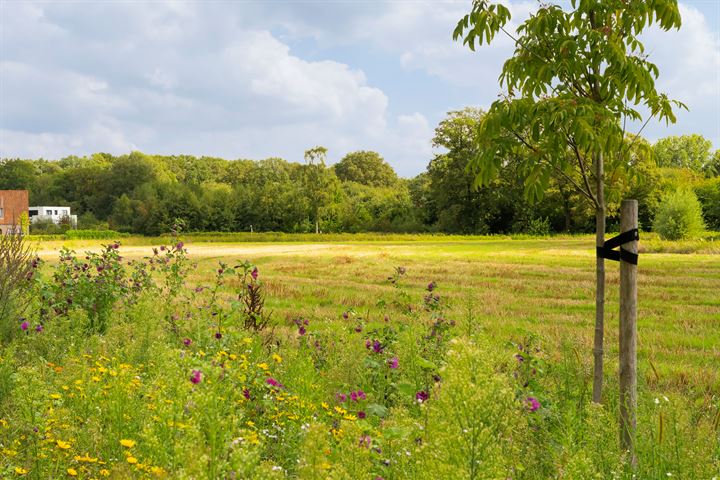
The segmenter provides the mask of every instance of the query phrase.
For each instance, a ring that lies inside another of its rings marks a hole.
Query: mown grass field
[[[720,255],[644,253],[639,263],[639,358],[638,467],[634,470],[618,447],[617,413],[618,265],[608,261],[605,400],[602,408],[590,404],[594,307],[594,247],[590,236],[546,239],[395,237],[382,239],[268,242],[206,242],[191,238],[184,244],[192,266],[177,297],[162,289],[150,290],[133,305],[116,305],[105,332],[87,332],[84,315],[75,311],[47,322],[41,332],[17,330],[0,355],[0,476],[40,478],[364,478],[372,479],[431,478],[712,478],[720,472]],[[257,266],[272,322],[259,333],[241,327],[240,306],[231,302],[247,284],[231,276],[217,283],[220,262],[231,267],[247,259]],[[107,241],[38,241],[44,276],[53,272],[61,245],[82,252]],[[147,257],[160,239],[123,238],[123,262]]]
[[[408,268],[407,282],[410,290],[419,296],[429,281],[437,281],[449,303],[450,315],[460,321],[471,316],[474,322],[467,327],[483,329],[496,338],[510,340],[527,333],[542,336],[549,351],[555,351],[563,340],[572,341],[590,366],[594,316],[594,274],[593,239],[588,236],[565,239],[503,239],[460,237],[437,241],[423,237],[406,242],[396,235],[392,241],[352,241],[332,243],[262,242],[258,243],[188,242],[187,249],[198,267],[188,279],[195,285],[210,284],[218,261],[250,260],[262,269],[268,292],[267,304],[281,324],[292,316],[303,315],[335,321],[347,307],[360,311],[373,310],[380,299],[389,300],[393,292],[387,280],[397,265]],[[698,393],[718,393],[720,386],[720,256],[709,254],[672,254],[652,253],[641,256],[639,274],[638,350],[641,379],[658,388],[689,388]],[[619,268],[616,263],[607,262],[606,341],[610,371],[614,370],[617,354]],[[55,242],[39,243],[40,255],[51,260],[61,245],[80,251],[96,248],[101,241]],[[135,237],[123,240],[125,254],[130,258],[151,254],[152,239]]]

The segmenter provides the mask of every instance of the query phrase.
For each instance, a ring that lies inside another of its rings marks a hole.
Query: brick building
[[[9,231],[15,231],[19,232],[21,227],[20,223],[23,214],[28,215],[29,205],[29,196],[27,190],[0,190],[0,230],[3,234]]]

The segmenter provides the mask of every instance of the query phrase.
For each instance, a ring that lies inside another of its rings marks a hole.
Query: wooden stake
[[[637,396],[637,266],[621,260],[620,265],[620,314],[619,337],[619,357],[620,435],[621,447],[628,452],[631,464],[636,467],[637,461],[635,449]],[[638,204],[636,200],[623,200],[621,206],[621,216],[620,227],[621,233],[637,228],[638,224]],[[633,241],[621,246],[625,250],[637,254],[638,250],[638,241]]]

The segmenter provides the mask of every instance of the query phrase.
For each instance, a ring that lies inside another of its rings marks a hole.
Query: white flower
[[[669,478],[670,476],[671,478],[672,474],[671,472],[667,472],[666,474]]]
[[[663,396],[663,399],[667,402],[669,402],[669,400],[667,396]]]
[[[657,398],[655,398],[654,402],[656,403],[654,404],[659,404],[660,402],[661,401]]]

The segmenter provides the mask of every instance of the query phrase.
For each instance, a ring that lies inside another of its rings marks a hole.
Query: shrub
[[[697,237],[704,229],[704,224],[702,216],[702,208],[696,196],[692,191],[686,190],[679,190],[664,198],[657,212],[654,223],[653,228],[663,239],[670,240],[676,240]]]
[[[37,262],[31,249],[22,235],[7,233],[9,234],[0,234],[0,327],[5,338],[23,323],[23,329],[27,329],[27,325],[19,319],[29,302],[21,300],[27,291],[27,286],[33,277]]]

